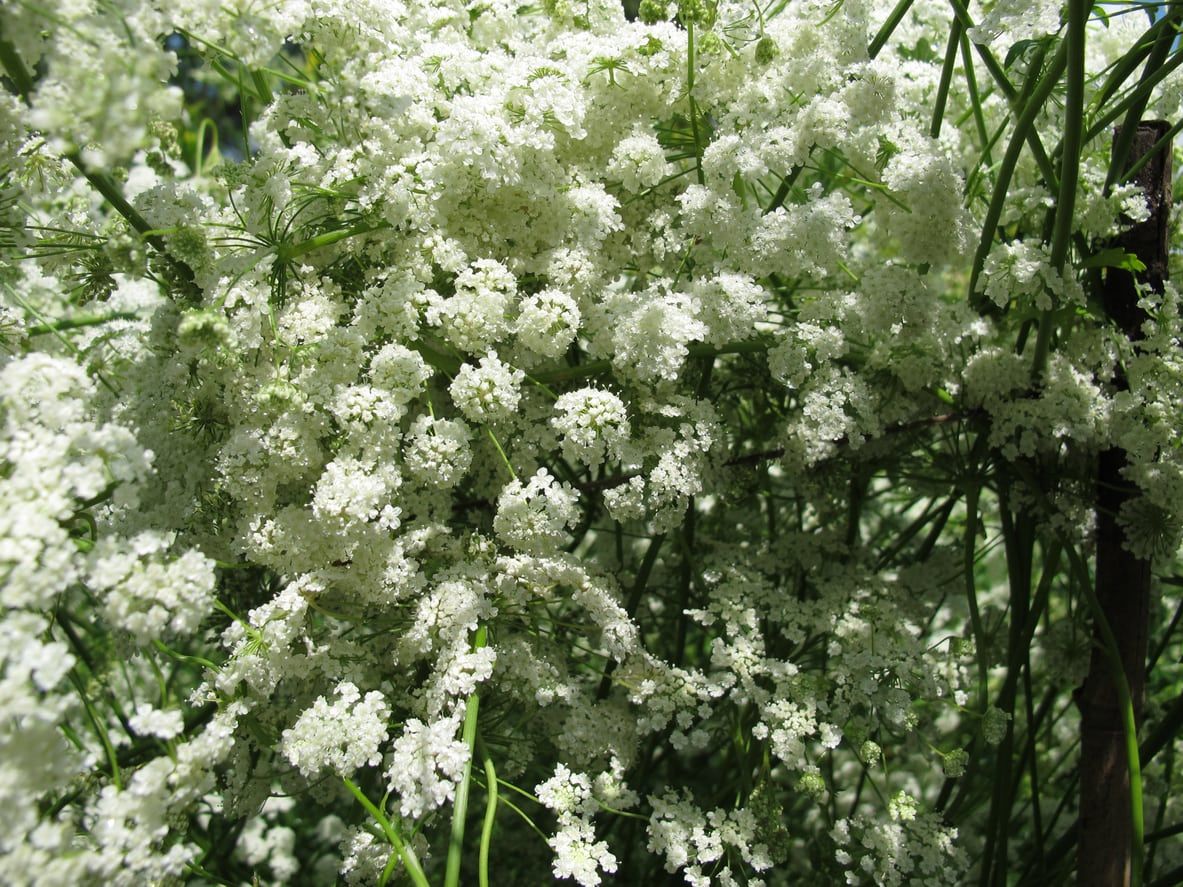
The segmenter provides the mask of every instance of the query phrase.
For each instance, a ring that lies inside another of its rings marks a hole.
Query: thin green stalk
[[[991,76],[1003,92],[1008,101],[1013,101],[1017,96],[1017,91],[987,45],[980,43],[973,44],[978,54]],[[974,23],[963,0],[950,0],[950,4],[958,21],[967,32],[974,27]]]
[[[988,662],[986,633],[981,616],[977,597],[975,576],[976,554],[976,540],[978,529],[978,511],[980,488],[978,483],[971,483],[966,492],[966,521],[964,551],[964,570],[971,627],[975,642],[978,671],[978,699],[983,712],[988,704]]]
[[[30,101],[29,96],[33,88],[33,79],[17,53],[13,44],[6,40],[0,39],[0,64],[16,89],[18,96],[28,105]]]
[[[92,314],[85,314],[46,323],[41,323],[28,327],[26,331],[30,337],[43,335],[104,324],[116,320],[133,320],[139,318],[139,314],[132,311],[119,311],[100,315]]]
[[[1069,0],[1067,37],[1063,44],[1067,51],[1066,79],[1067,89],[1065,102],[1063,148],[1059,189],[1050,248],[1050,263],[1058,274],[1063,274],[1070,245],[1074,219],[1074,210],[1079,173],[1082,142],[1084,107],[1086,29],[1091,6],[1090,0]],[[1041,313],[1032,362],[1031,376],[1033,383],[1041,383],[1049,354],[1055,306]]]
[[[1068,43],[1064,42],[1046,70],[1015,124],[1014,130],[998,171],[994,189],[986,215],[970,278],[969,293],[971,304],[979,301],[975,295],[978,281],[987,256],[995,239],[995,233],[1001,217],[1011,181],[1028,135],[1033,130],[1035,121],[1058,82],[1061,74],[1067,65]]]
[[[978,54],[998,88],[1016,111],[1015,104],[1021,101],[1021,94],[1010,81],[1002,67],[986,45],[979,43],[974,44]],[[1026,136],[1033,157],[1050,189],[1055,190],[1057,178],[1053,167],[1037,131],[1031,128]],[[949,0],[956,16],[966,30],[971,29],[974,25],[962,0]]]
[[[498,453],[512,480],[518,480],[517,475],[512,465],[498,439],[491,429],[486,427],[487,434]]]
[[[86,691],[82,681],[75,671],[71,670],[69,677],[83,703],[84,708],[92,727],[104,750],[111,772],[112,783],[116,789],[122,789],[122,778],[117,756],[105,725],[95,709]]]
[[[930,137],[934,139],[939,137],[954,68],[956,63],[961,36],[962,26],[960,20],[954,19],[950,31],[945,57],[934,103],[933,114],[930,129]]]
[[[804,165],[798,165],[790,170],[781,180],[769,203],[761,212],[765,215],[774,212],[782,206],[790,193],[796,180],[804,169]]]
[[[1093,139],[1102,135],[1115,120],[1127,111],[1130,107],[1139,102],[1183,63],[1183,52],[1176,52],[1172,57],[1136,86],[1119,102],[1102,116],[1096,119],[1084,134],[1083,140],[1086,144]]]
[[[505,797],[499,796],[499,803],[505,806],[518,815],[543,842],[546,845],[549,840],[548,836],[519,806]],[[499,785],[508,785],[504,780],[499,780]]]
[[[280,247],[278,254],[280,261],[289,261],[317,249],[334,244],[348,238],[362,235],[387,228],[386,223],[377,225],[361,225],[350,228],[323,233],[296,244]]]
[[[1165,149],[1173,143],[1175,139],[1183,129],[1183,120],[1180,120],[1169,129],[1166,134],[1156,141],[1152,147],[1138,160],[1128,168],[1122,177],[1123,181],[1128,181],[1132,179],[1161,151]]]
[[[1032,812],[1032,826],[1034,834],[1036,851],[1036,871],[1045,877],[1045,838],[1040,800],[1040,784],[1038,770],[1037,735],[1032,683],[1029,646],[1027,652],[1027,660],[1023,675],[1026,723],[1026,750],[1028,758],[1030,797]],[[1019,778],[1022,772],[1020,767]]]
[[[152,246],[159,252],[167,251],[164,242],[157,236],[150,234],[151,226],[127,201],[107,174],[91,171],[86,167],[79,152],[73,151],[64,156],[130,225]],[[26,105],[30,105],[30,93],[33,87],[32,79],[12,44],[0,39],[0,65],[16,88],[19,95]]]
[[[380,826],[388,841],[401,859],[408,874],[416,887],[431,887],[412,848],[403,841],[396,828],[387,817],[361,790],[349,777],[343,777],[344,785]],[[379,885],[383,885],[389,876],[385,871]]]
[[[489,854],[499,798],[496,770],[492,759],[486,749],[482,748],[487,798],[485,814],[482,829],[478,865],[478,879],[479,887],[489,887]]]
[[[1158,805],[1154,822],[1154,830],[1145,836],[1145,842],[1149,847],[1146,857],[1144,869],[1144,878],[1149,879],[1155,870],[1154,865],[1160,839],[1183,833],[1183,823],[1177,823],[1173,826],[1164,828],[1163,824],[1167,806],[1166,800],[1173,797],[1175,766],[1174,746],[1172,746],[1164,765],[1165,775],[1165,790]]]
[[[72,354],[79,358],[79,362],[83,363],[81,352],[75,344],[65,336],[62,330],[56,328],[56,322],[46,317],[33,305],[26,300],[12,287],[5,283],[4,287],[12,299],[39,321],[37,328],[43,328],[46,334],[52,335]],[[96,368],[92,371],[101,384],[109,391],[117,397],[121,395],[121,389]]]
[[[680,667],[684,660],[689,618],[685,613],[689,606],[694,580],[692,553],[694,549],[696,515],[694,498],[691,497],[687,508],[680,541],[682,550],[679,575],[678,602],[676,610],[677,620],[675,630],[673,664]]]
[[[988,137],[988,131],[982,109],[983,100],[979,92],[973,64],[970,42],[962,27],[959,41],[967,91],[971,108],[979,138],[983,146],[983,162],[988,167],[993,164],[989,153],[991,142]],[[958,25],[962,25],[959,19]]]
[[[204,171],[204,166],[206,131],[212,132],[211,155],[218,150],[218,131],[216,126],[210,118],[204,118],[197,130],[194,163],[193,169],[195,178],[202,178]]]
[[[1138,126],[1150,97],[1149,91],[1135,89],[1136,100],[1129,105],[1113,144],[1104,190],[1107,194],[1122,176]],[[1176,6],[1161,22],[1150,30],[1155,31],[1160,23],[1164,30],[1155,38],[1146,62],[1139,85],[1150,79],[1162,65],[1173,46],[1176,33],[1166,24],[1178,18],[1179,10]]]
[[[696,176],[699,185],[705,185],[705,175],[702,165],[702,154],[703,148],[700,138],[698,123],[698,108],[694,97],[695,75],[695,46],[694,23],[692,19],[688,19],[686,23],[687,39],[687,96],[690,112],[689,119],[695,147],[695,156]]]
[[[1168,15],[1160,19],[1148,29],[1143,39],[1112,65],[1105,81],[1095,93],[1091,104],[1095,108],[1100,108],[1115,94],[1153,50],[1163,29],[1169,25],[1172,16]],[[1058,147],[1054,153],[1058,155],[1060,149]]]
[[[913,0],[898,0],[896,5],[889,14],[888,17],[870,42],[867,50],[869,58],[874,59],[882,49],[911,7]]]
[[[475,691],[468,696],[462,735],[462,740],[470,752],[462,777],[457,786],[451,824],[451,832],[446,864],[445,887],[458,887],[459,883],[470,786],[471,782],[472,761],[474,757],[479,708],[479,693]],[[486,646],[488,637],[487,627],[481,625],[474,634],[473,649],[480,649]]]

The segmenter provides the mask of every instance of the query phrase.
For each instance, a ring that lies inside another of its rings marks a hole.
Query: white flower
[[[575,880],[582,887],[597,887],[602,881],[600,872],[614,873],[617,869],[617,858],[609,851],[606,841],[595,841],[595,831],[590,822],[580,819],[574,819],[562,826],[548,841],[555,854],[553,869],[556,878]]]
[[[396,343],[383,346],[370,362],[369,375],[374,385],[383,390],[397,403],[404,404],[412,400],[422,391],[425,384],[431,377],[432,372],[418,352]]]
[[[578,517],[577,494],[567,485],[558,483],[545,468],[540,468],[526,484],[516,479],[504,487],[498,499],[494,530],[503,541],[519,550],[535,553],[546,553],[561,544],[566,538],[566,528],[574,524]]]
[[[581,816],[589,812],[594,812],[596,806],[592,802],[592,788],[590,779],[583,773],[574,773],[561,763],[556,766],[554,776],[535,787],[535,794],[546,807],[562,817]]]
[[[602,389],[588,387],[561,395],[555,403],[556,414],[551,420],[552,426],[560,433],[564,457],[570,461],[596,467],[606,459],[618,458],[630,435],[630,426],[625,405],[617,395]]]
[[[289,762],[308,778],[314,776],[321,770],[327,768],[342,776],[351,776],[359,767],[378,764],[381,759],[379,748],[387,737],[387,719],[390,713],[389,705],[381,692],[371,691],[363,698],[358,688],[351,682],[343,682],[336,687],[337,699],[331,704],[322,696],[300,715],[293,726],[283,731],[280,749]]]
[[[661,295],[648,290],[630,299],[630,310],[622,316],[613,336],[614,362],[643,381],[658,380],[672,381],[676,379],[689,353],[688,343],[704,339],[709,329],[698,318],[699,306],[696,300],[684,293]]]
[[[181,733],[183,729],[183,716],[180,710],[163,711],[149,706],[140,707],[128,720],[133,730],[140,736],[153,736],[166,740],[172,739]]]
[[[665,152],[655,136],[651,133],[640,131],[622,140],[614,150],[608,168],[608,173],[621,181],[627,191],[634,192],[657,185],[662,179],[669,175],[672,168],[665,158]]]
[[[1021,40],[1032,40],[1060,31],[1062,3],[1051,0],[997,0],[975,27],[967,32],[970,39],[979,44],[988,44],[1000,40],[1005,48]]]
[[[460,350],[469,353],[480,353],[486,351],[509,333],[508,315],[517,292],[516,280],[504,265],[494,260],[480,260],[460,273],[455,280],[455,294],[441,303],[439,314],[446,338]]]
[[[546,289],[525,298],[522,302],[519,316],[515,325],[520,343],[529,350],[545,358],[556,359],[563,355],[574,339],[579,328],[580,314],[575,302],[568,294],[556,289]]]
[[[214,592],[214,562],[197,551],[189,550],[170,562],[162,554],[172,546],[173,535],[145,532],[133,537],[129,551],[120,540],[112,537],[100,539],[92,553],[89,576],[90,587],[102,593],[105,617],[113,624],[131,633],[142,643],[149,643],[165,634],[182,635],[194,631],[211,610]]]
[[[475,367],[471,364],[463,364],[449,389],[453,401],[467,419],[475,423],[496,422],[510,418],[517,409],[521,396],[519,388],[526,374],[500,361],[494,351],[479,359],[479,365]]]
[[[463,421],[446,419],[433,419],[428,416],[421,416],[412,425],[407,436],[404,454],[405,464],[411,476],[419,482],[445,489],[450,488],[460,481],[471,465],[472,453],[470,445],[471,433]]]
[[[457,714],[426,724],[415,718],[408,720],[400,737],[394,741],[386,775],[390,790],[399,796],[400,814],[407,819],[414,820],[452,800],[469,758],[469,750],[465,743],[456,738],[463,709],[458,707]]]

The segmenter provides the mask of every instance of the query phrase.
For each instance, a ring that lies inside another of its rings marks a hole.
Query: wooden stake
[[[1131,883],[1132,853],[1142,850],[1133,848],[1129,777],[1121,717],[1108,661],[1100,648],[1100,633],[1094,630],[1094,644],[1089,673],[1077,696],[1082,715],[1082,745],[1080,763],[1080,827],[1078,849],[1078,884],[1082,887],[1124,887]],[[1122,504],[1138,496],[1136,488],[1121,476],[1127,457],[1121,448],[1112,448],[1100,454],[1097,479],[1097,544],[1095,584],[1097,598],[1113,633],[1133,701],[1135,722],[1141,724],[1146,667],[1151,564],[1124,549],[1124,534],[1116,519]],[[1161,293],[1167,272],[1167,227],[1171,198],[1171,151],[1169,145],[1146,163],[1133,178],[1147,198],[1151,216],[1118,238],[1116,245],[1137,256],[1147,268],[1136,276],[1123,270],[1110,268],[1102,288],[1106,315],[1133,341],[1141,338],[1145,314],[1138,306],[1139,286]],[[1164,121],[1139,123],[1125,168],[1130,169],[1170,128]],[[1123,374],[1116,381],[1119,387],[1127,386]]]

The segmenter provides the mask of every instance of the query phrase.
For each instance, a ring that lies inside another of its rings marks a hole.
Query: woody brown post
[[[1121,715],[1108,661],[1100,648],[1101,634],[1094,629],[1094,645],[1088,674],[1078,696],[1082,717],[1080,824],[1078,851],[1078,884],[1084,887],[1123,887],[1130,883],[1132,833],[1130,786]],[[1121,475],[1127,454],[1116,446],[1100,453],[1097,480],[1097,542],[1095,584],[1097,599],[1114,636],[1133,702],[1135,723],[1141,725],[1146,666],[1151,563],[1127,551],[1117,516],[1122,504],[1138,495],[1136,488]],[[1151,216],[1119,237],[1116,244],[1135,256],[1147,267],[1136,275],[1122,269],[1110,268],[1102,287],[1104,306],[1108,318],[1132,340],[1141,339],[1145,314],[1138,306],[1138,288],[1162,292],[1167,273],[1167,229],[1171,200],[1171,148],[1160,149],[1133,177],[1145,196]],[[1168,124],[1158,121],[1138,124],[1126,168],[1130,169],[1170,130]],[[1125,388],[1126,380],[1120,369],[1115,384]]]

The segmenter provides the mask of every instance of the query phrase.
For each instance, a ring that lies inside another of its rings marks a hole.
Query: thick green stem
[[[85,314],[46,323],[39,323],[27,328],[27,333],[30,337],[99,325],[118,320],[133,320],[141,316],[137,313],[130,311],[121,311],[101,315]]]
[[[913,0],[899,0],[880,29],[873,38],[867,50],[869,58],[874,59],[882,49],[911,7]]]
[[[479,707],[479,694],[475,691],[468,696],[462,735],[462,740],[470,752],[461,780],[457,786],[453,810],[450,839],[446,866],[445,887],[458,887],[459,883],[469,795],[471,781],[472,761],[475,754],[475,748]],[[483,648],[487,643],[487,628],[481,625],[476,631],[473,642],[473,649]]]
[[[954,19],[951,27],[947,48],[937,92],[934,102],[933,114],[930,129],[930,137],[934,139],[939,138],[953,72],[956,63],[960,40],[962,27],[959,20]]]

